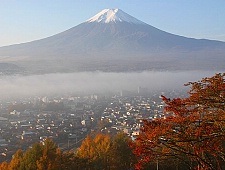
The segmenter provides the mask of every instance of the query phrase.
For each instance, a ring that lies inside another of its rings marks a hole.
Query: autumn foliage
[[[30,148],[25,151],[19,150],[14,154],[12,159],[9,163],[5,162],[0,164],[0,169],[3,170],[108,170],[129,169],[134,166],[134,155],[130,147],[129,148],[130,139],[126,134],[120,133],[112,137],[106,134],[99,134],[94,135],[93,137],[89,136],[82,142],[81,146],[74,151],[66,151],[62,152],[56,145],[52,140],[48,139],[43,143],[36,143]]]
[[[0,165],[0,169],[3,170],[73,170],[71,169],[77,170],[81,169],[86,166],[85,165],[85,160],[78,158],[73,154],[75,153],[67,152],[63,153],[56,145],[52,140],[48,139],[43,143],[35,143],[32,147],[28,149],[24,152],[22,150],[18,150],[13,156],[11,161],[9,163],[5,162],[1,163]]]
[[[108,136],[110,135],[101,134],[97,134],[97,135],[93,137],[89,136],[83,141],[81,146],[78,150],[77,152],[77,156],[81,158],[86,159],[91,170],[109,170],[130,169],[134,166],[135,158],[135,157],[129,145],[131,142],[130,138],[125,134],[124,133],[120,133],[112,137]]]
[[[200,81],[188,83],[187,86],[191,86],[188,97],[171,99],[161,96],[165,104],[164,117],[152,120],[145,120],[139,136],[134,142],[124,134],[120,133],[113,137],[106,134],[97,134],[93,136],[89,135],[82,143],[76,151],[70,152],[63,152],[56,146],[54,142],[48,139],[43,143],[39,143],[35,144],[25,152],[18,150],[14,155],[10,163],[4,162],[0,164],[0,169],[3,170],[75,170],[124,170],[133,169],[134,165],[137,170],[142,169],[172,169],[215,170],[220,170],[225,169],[225,73],[223,74],[217,74],[210,78],[205,78]]]
[[[210,170],[223,169],[225,155],[225,144],[224,146],[225,138],[225,79],[224,81],[225,74],[217,74],[210,78],[205,78],[198,82],[188,83],[191,87],[189,94],[189,97],[181,99],[180,97],[172,100],[163,96],[162,97],[166,105],[164,111],[165,117],[160,119],[156,119],[152,121],[145,121],[142,132],[136,141],[136,143],[134,151],[138,158],[138,163],[136,166],[137,170],[146,166],[151,162],[166,163],[168,160],[178,166],[181,165],[187,169]]]

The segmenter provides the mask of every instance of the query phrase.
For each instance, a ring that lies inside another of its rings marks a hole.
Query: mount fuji
[[[220,70],[225,68],[225,42],[210,40],[189,38],[169,33],[161,30],[139,20],[133,17],[119,9],[105,9],[94,16],[82,23],[68,30],[50,37],[30,42],[2,47],[0,49],[0,63],[12,64],[16,66],[26,73],[43,73],[64,72],[87,71],[111,71],[115,72],[128,71],[159,70]]]

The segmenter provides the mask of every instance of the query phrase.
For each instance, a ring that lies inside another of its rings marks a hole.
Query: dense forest
[[[185,98],[180,98],[170,99],[164,96],[161,97],[165,103],[164,113],[165,117],[152,120],[145,120],[139,136],[135,140],[131,140],[127,135],[122,132],[114,136],[98,133],[88,135],[79,148],[65,152],[61,151],[53,141],[49,139],[42,143],[36,143],[25,151],[19,150],[15,153],[10,162],[2,162],[0,165],[1,170],[85,170],[104,170],[157,169],[163,170],[164,169],[177,169],[219,170],[225,169],[225,78],[225,73],[221,74],[217,74],[209,78],[204,78],[197,82],[191,82],[185,85],[190,86],[189,96]]]

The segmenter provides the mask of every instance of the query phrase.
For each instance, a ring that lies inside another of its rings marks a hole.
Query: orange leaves
[[[97,134],[95,138],[94,137],[93,141],[95,145],[95,149],[98,151],[99,155],[103,155],[102,156],[106,155],[110,148],[110,141],[111,143],[110,138],[108,135],[98,134]]]
[[[77,156],[79,157],[86,158],[92,170],[93,169],[113,169],[111,170],[118,169],[130,169],[133,165],[135,163],[133,163],[135,159],[133,154],[129,145],[130,139],[124,134],[117,134],[116,136],[112,137],[108,135],[100,134],[100,133],[93,137],[93,138],[89,136],[83,141],[79,149],[78,147]]]
[[[7,162],[2,162],[0,165],[0,169],[3,170],[8,170],[8,166],[9,166]]]
[[[89,135],[83,140],[82,144],[77,153],[79,157],[84,158],[91,158],[91,160],[94,156],[94,149],[92,145],[93,145],[92,142],[93,140],[92,139]]]
[[[170,115],[165,119],[158,119],[151,121],[144,121],[142,132],[136,141],[136,147],[134,151],[139,158],[139,166],[149,162],[145,160],[154,161],[160,159],[176,159],[183,160],[184,158],[194,170],[196,164],[201,169],[216,169],[220,168],[220,164],[218,162],[225,159],[225,149],[222,142],[225,140],[225,79],[224,81],[225,73],[222,74],[217,74],[210,78],[205,78],[198,82],[189,83],[188,85],[191,85],[190,96],[184,99],[178,98],[171,100],[162,95],[162,98],[166,105],[164,111],[166,115]]]
[[[17,170],[19,166],[20,168],[23,157],[23,153],[21,149],[19,149],[13,156],[13,157],[10,163],[9,164],[8,169],[13,170]]]
[[[81,146],[80,147],[77,152],[77,156],[81,158],[87,159],[89,165],[93,166],[93,170],[94,169],[97,167],[101,169],[100,167],[104,168],[103,169],[108,166],[108,159],[111,143],[110,138],[108,135],[98,134],[93,138],[92,138],[89,136],[83,141]]]
[[[94,139],[93,139],[89,136],[83,141],[81,147],[79,148],[77,153],[79,157],[86,158],[88,158],[92,160],[95,160],[99,158],[102,158],[108,154],[110,147],[110,137],[107,135],[99,134],[98,133]]]

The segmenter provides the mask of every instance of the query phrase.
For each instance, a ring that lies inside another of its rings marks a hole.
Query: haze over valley
[[[0,100],[9,100],[26,98],[33,97],[55,96],[74,95],[87,95],[91,94],[108,95],[120,95],[123,90],[131,92],[131,94],[136,95],[138,91],[138,87],[141,87],[147,89],[147,92],[152,92],[175,91],[180,90],[184,91],[189,90],[184,84],[200,80],[202,77],[206,77],[214,75],[214,72],[210,71],[166,72],[145,71],[143,72],[117,73],[95,72],[64,73],[60,73],[37,75],[19,76],[21,75],[7,76],[0,76],[0,94],[1,92]]]
[[[141,21],[119,9],[104,9],[89,19],[76,26],[58,34],[42,39],[14,45],[0,47],[0,68],[1,76],[0,80],[1,90],[1,98],[5,98],[40,95],[49,95],[69,93],[105,93],[110,92],[118,94],[121,90],[136,91],[138,87],[143,87],[147,88],[151,91],[160,90],[167,90],[182,89],[184,83],[191,81],[195,81],[213,74],[217,72],[222,72],[225,67],[225,42],[212,40],[189,38],[169,33],[161,30]]]
[[[225,94],[225,0],[212,1],[208,0],[201,1],[188,0],[161,1],[113,0],[103,1],[87,0],[80,1],[62,0],[27,0],[13,1],[1,0],[0,5],[0,125],[0,170],[61,169],[90,170],[166,169],[186,170],[195,169],[225,169],[225,151],[224,142],[225,112],[224,108]]]

